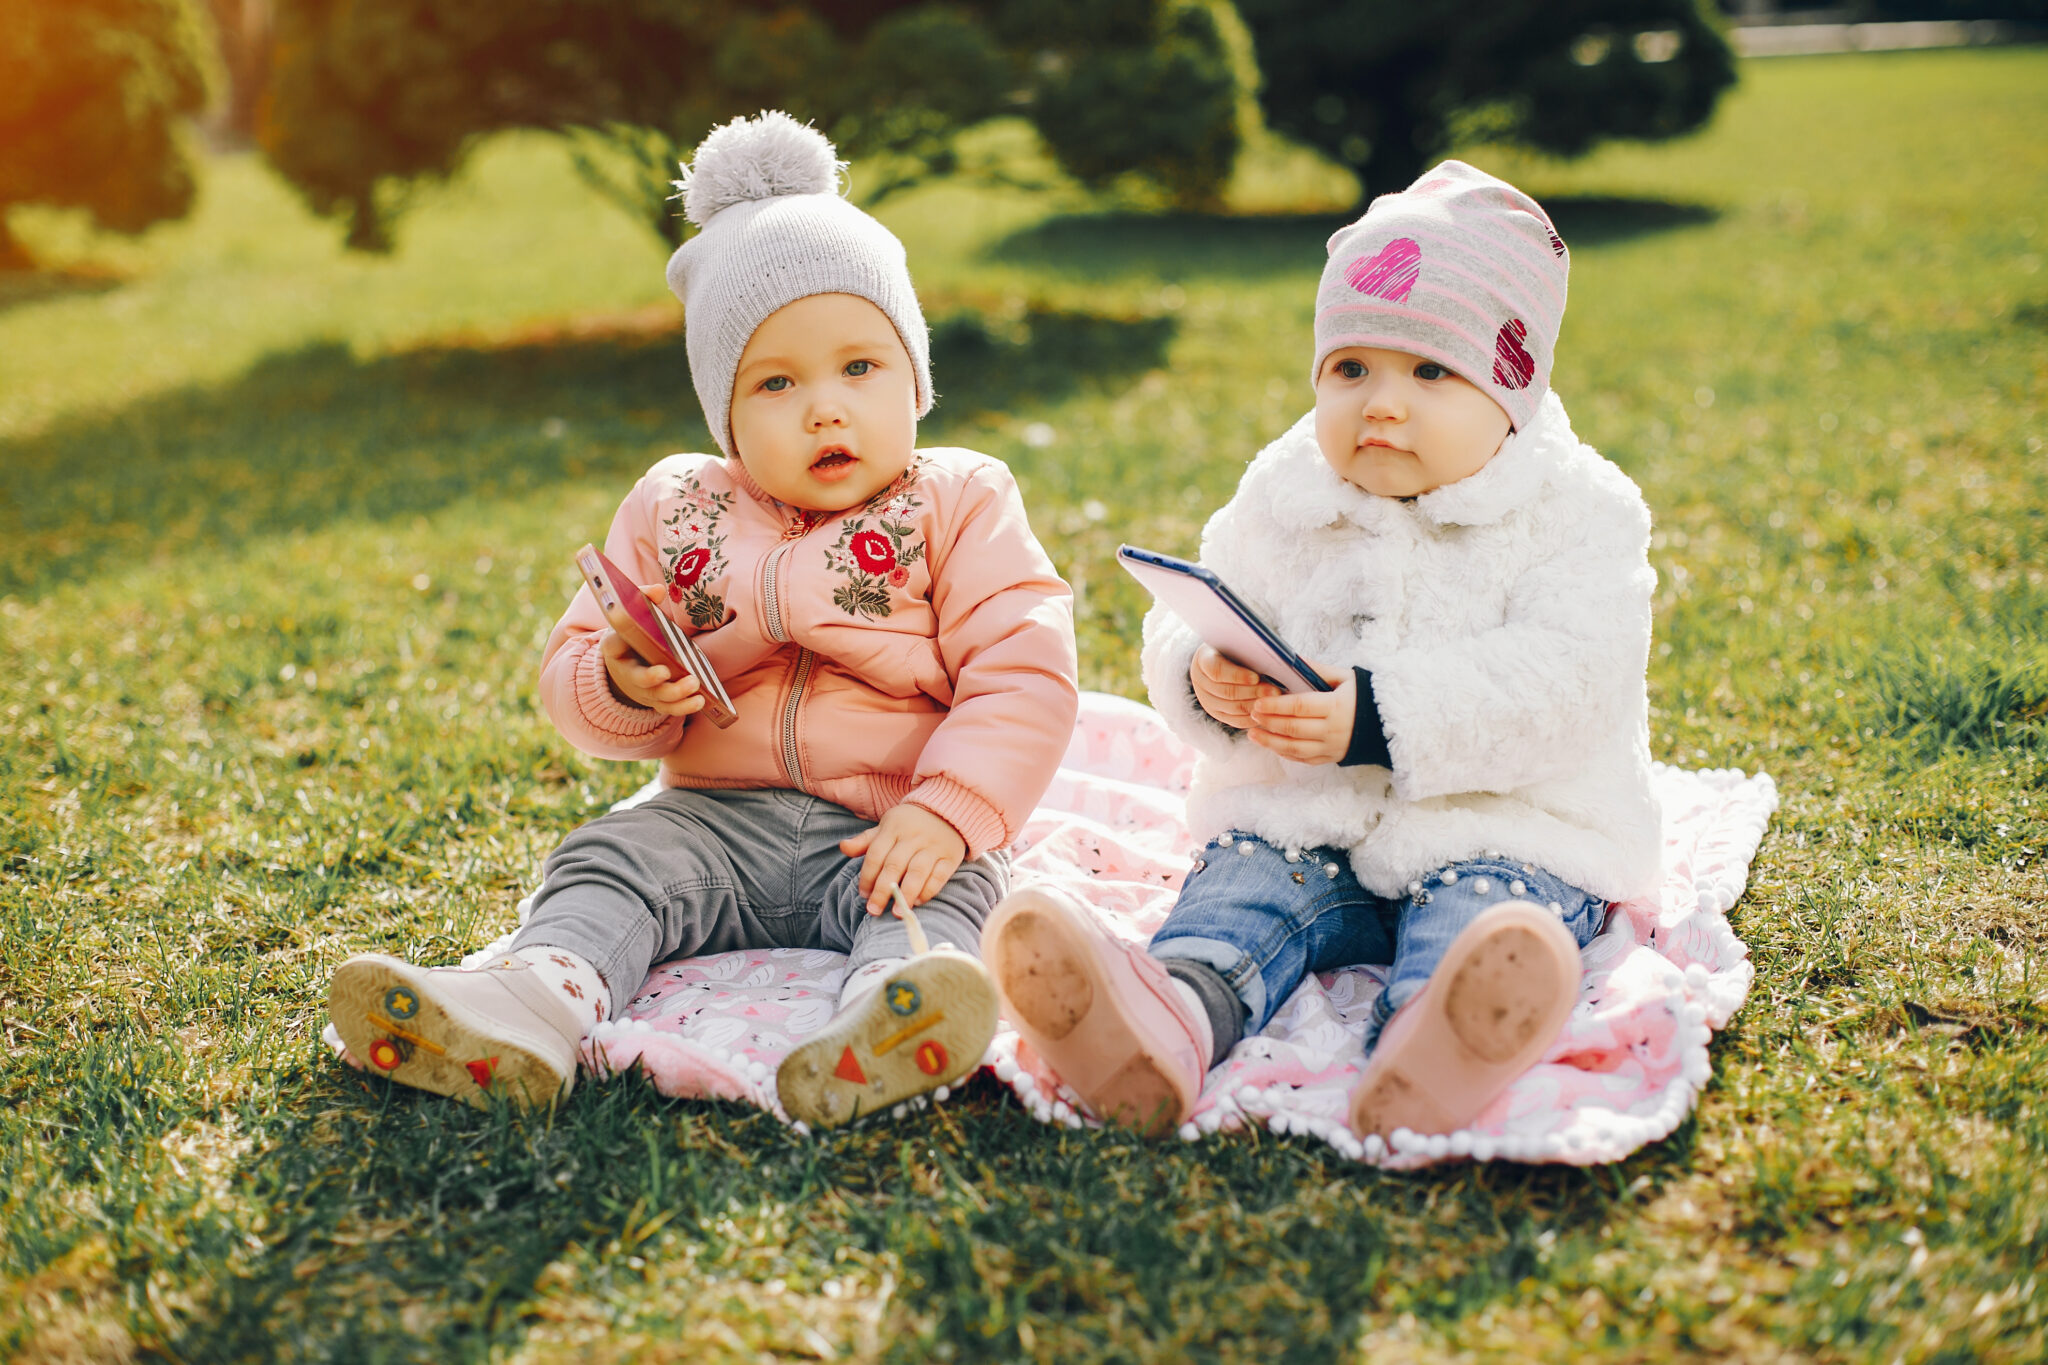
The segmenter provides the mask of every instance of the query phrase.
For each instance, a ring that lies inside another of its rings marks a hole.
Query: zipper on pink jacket
[[[803,694],[814,668],[816,655],[808,649],[800,649],[797,664],[781,719],[781,740],[783,761],[793,788],[799,791],[806,791],[796,733],[797,716]]]
[[[800,648],[796,667],[779,722],[779,739],[783,763],[792,788],[806,792],[796,734],[797,717],[803,693],[813,670],[816,655],[806,648]],[[779,578],[782,559],[795,544],[792,539],[772,549],[763,561],[760,585],[765,628],[770,638],[779,643],[790,643],[779,599]]]

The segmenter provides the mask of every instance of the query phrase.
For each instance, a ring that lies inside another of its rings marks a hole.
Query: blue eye
[[[780,392],[789,387],[792,381],[786,376],[774,376],[762,382],[761,388],[771,392]]]
[[[1450,376],[1450,372],[1444,367],[1433,362],[1423,362],[1417,366],[1414,372],[1417,378],[1427,381],[1439,380]]]
[[[859,377],[869,372],[872,367],[872,362],[865,360],[855,360],[847,364],[843,373],[851,377]]]
[[[1365,367],[1362,362],[1353,359],[1339,361],[1335,368],[1337,374],[1346,379],[1357,379],[1363,377],[1365,373]]]

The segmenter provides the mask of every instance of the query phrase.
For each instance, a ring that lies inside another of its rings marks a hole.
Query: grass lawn
[[[572,752],[535,705],[537,646],[576,581],[568,558],[652,458],[705,443],[653,240],[580,189],[548,143],[510,138],[419,204],[392,259],[353,258],[250,158],[212,162],[198,214],[136,243],[91,241],[60,219],[22,224],[64,271],[0,288],[0,1356],[31,1360],[1202,1360],[1473,1359],[2027,1361],[2048,1355],[2048,954],[2048,648],[2048,138],[2048,50],[2006,50],[1755,62],[1704,137],[1562,165],[1473,150],[1551,204],[1577,263],[1556,380],[1581,431],[1640,481],[1658,520],[1653,744],[1662,759],[1771,771],[1786,798],[1733,918],[1759,968],[1694,1118],[1668,1140],[1608,1169],[1455,1166],[1393,1177],[1342,1163],[1317,1141],[1251,1132],[1186,1146],[1041,1127],[989,1082],[920,1119],[807,1141],[750,1110],[666,1101],[637,1079],[582,1087],[552,1120],[495,1117],[370,1083],[327,1059],[316,1039],[331,968],[372,946],[440,962],[496,934],[558,836],[646,777]],[[1037,527],[1080,592],[1085,682],[1135,696],[1140,593],[1111,564],[1121,538],[1185,551],[1255,449],[1307,406],[1308,321],[1330,206],[1246,220],[1144,219],[1081,200],[938,186],[890,205],[936,325],[937,410],[925,437],[989,449],[1019,471]]]

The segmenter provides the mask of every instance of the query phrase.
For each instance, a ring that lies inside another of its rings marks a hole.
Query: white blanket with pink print
[[[1182,1137],[1189,1140],[1256,1121],[1275,1131],[1315,1135],[1348,1157],[1405,1168],[1454,1157],[1586,1164],[1618,1160],[1675,1129],[1709,1076],[1708,1041],[1747,997],[1754,970],[1727,920],[1778,797],[1768,775],[1658,768],[1657,783],[1665,814],[1664,882],[1657,897],[1616,905],[1603,932],[1584,950],[1583,994],[1566,1030],[1542,1061],[1463,1131],[1390,1148],[1356,1139],[1342,1121],[1348,1089],[1361,1071],[1363,1029],[1385,971],[1364,966],[1308,979],[1260,1034],[1246,1039],[1212,1073]],[[1094,909],[1125,938],[1142,942],[1164,920],[1191,854],[1182,805],[1193,757],[1148,707],[1108,695],[1085,693],[1076,732],[1058,777],[1016,845],[1016,877],[1054,880]],[[747,950],[658,965],[617,1021],[600,1026],[585,1043],[585,1068],[601,1074],[640,1066],[667,1095],[743,1100],[780,1114],[772,1077],[784,1053],[827,1021],[834,1006],[845,958],[823,950]],[[1039,1119],[1075,1127],[1091,1121],[1050,1071],[1005,1027],[985,1061]],[[502,950],[506,939],[470,959]]]

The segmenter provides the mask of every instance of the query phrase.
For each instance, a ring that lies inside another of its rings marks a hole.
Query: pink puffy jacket
[[[668,615],[694,637],[733,698],[739,719],[725,730],[700,717],[673,719],[622,701],[610,687],[599,644],[605,621],[587,589],[580,590],[547,641],[540,678],[542,702],[565,738],[598,758],[662,760],[664,784],[692,788],[782,788],[809,792],[874,819],[905,799],[929,808],[961,832],[971,856],[1009,844],[1053,778],[1069,740],[1078,704],[1071,593],[1031,531],[1015,482],[1003,463],[967,449],[920,450],[906,474],[865,504],[841,513],[800,512],[767,496],[738,461],[687,453],[657,462],[621,503],[606,542],[606,555],[643,585],[664,585]]]

